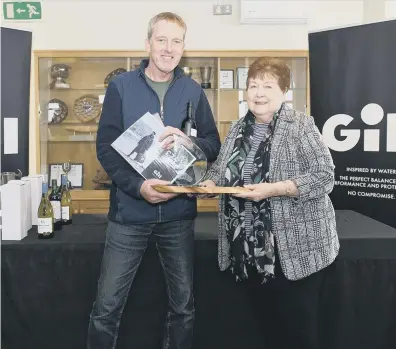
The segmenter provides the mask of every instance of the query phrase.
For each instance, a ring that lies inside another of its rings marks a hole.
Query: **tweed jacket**
[[[278,118],[271,147],[269,177],[271,183],[287,180],[291,180],[296,184],[300,195],[296,198],[285,196],[270,197],[272,220],[272,231],[275,237],[280,260],[281,267],[287,279],[292,280],[299,280],[326,267],[334,261],[339,251],[339,241],[336,229],[336,224],[334,208],[328,195],[332,190],[334,185],[334,164],[329,150],[323,141],[321,135],[314,122],[313,118],[284,105]],[[221,148],[218,159],[211,165],[204,179],[210,179],[220,186],[224,185],[227,162],[230,156],[243,119],[239,119],[231,128]],[[226,228],[224,214],[224,195],[220,195],[219,204],[219,230],[218,259],[220,270],[226,270],[230,265],[230,247],[226,234]]]

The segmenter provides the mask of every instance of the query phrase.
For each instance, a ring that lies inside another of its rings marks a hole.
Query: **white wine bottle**
[[[51,194],[49,195],[49,199],[53,209],[54,225],[54,230],[56,231],[61,230],[62,226],[61,203],[61,198],[60,187],[58,187],[57,183],[57,179],[52,179],[51,183]]]
[[[37,216],[38,214],[38,239],[48,239],[54,237],[54,226],[53,209],[47,195],[48,187],[46,182],[42,184],[42,194],[41,201],[39,206]]]
[[[61,175],[61,180],[62,186],[61,193],[61,205],[62,219],[62,223],[63,225],[67,225],[72,224],[72,200],[70,192],[68,186],[67,179],[65,175]]]

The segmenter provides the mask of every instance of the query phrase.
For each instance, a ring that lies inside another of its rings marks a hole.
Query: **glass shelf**
[[[63,88],[58,88],[50,89],[49,92],[58,92],[65,93],[71,91],[96,91],[105,92],[106,90],[107,89],[103,86],[104,87],[98,87],[80,88],[67,88],[61,89]]]

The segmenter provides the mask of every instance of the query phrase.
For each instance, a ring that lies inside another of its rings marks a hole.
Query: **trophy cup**
[[[210,89],[211,87],[210,79],[211,77],[212,67],[208,66],[203,66],[205,67],[200,67],[201,83],[201,87],[204,89]]]
[[[69,72],[71,68],[71,67],[65,64],[55,64],[51,66],[51,76],[53,79],[50,85],[50,89],[68,89],[70,88],[70,84],[65,81],[69,76]]]
[[[193,72],[193,69],[191,67],[185,66],[181,68],[183,69],[185,75],[191,77]]]
[[[69,180],[68,179],[68,173],[70,172],[71,168],[71,164],[70,160],[68,161],[67,161],[63,163],[62,164],[62,169],[66,176],[67,187],[69,184],[70,183],[71,184]]]

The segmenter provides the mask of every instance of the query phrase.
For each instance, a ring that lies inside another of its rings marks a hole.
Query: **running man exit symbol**
[[[36,20],[42,18],[42,9],[41,2],[3,2],[3,15],[4,19],[13,20]]]

